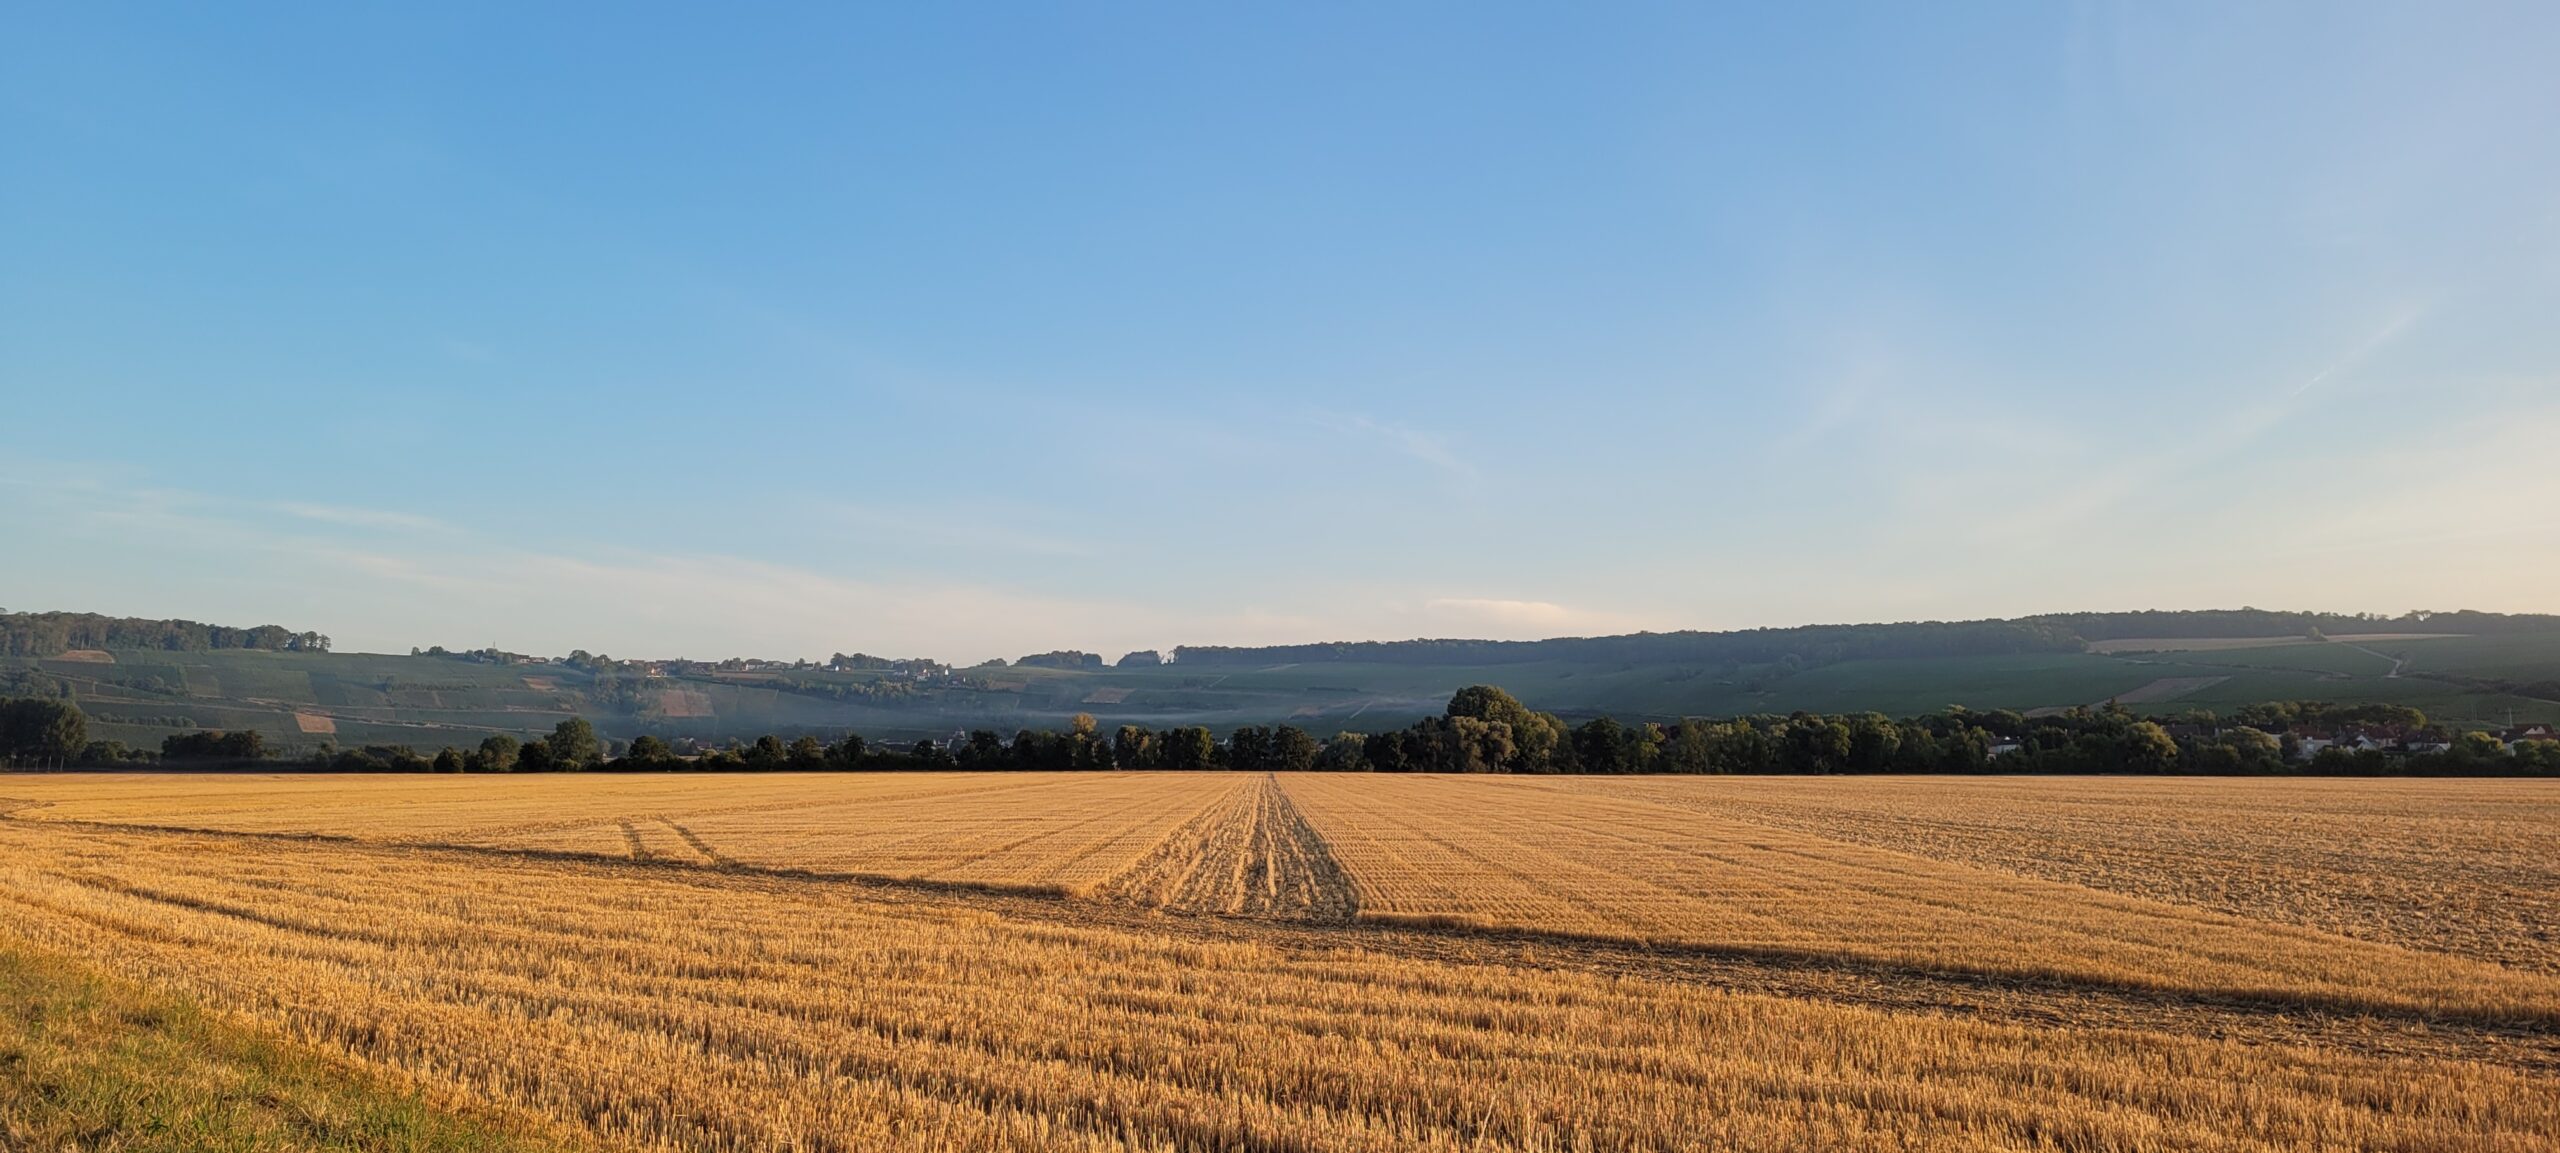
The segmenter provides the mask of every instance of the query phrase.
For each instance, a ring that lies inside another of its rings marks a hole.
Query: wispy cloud
[[[452,526],[434,518],[396,511],[299,502],[278,502],[265,506],[277,512],[310,521],[357,528],[446,533],[456,531]]]
[[[2420,311],[2414,307],[2405,309],[2391,318],[2349,351],[2314,374],[2293,390],[2288,396],[2298,397],[2312,388],[2343,372],[2349,371],[2397,338],[2419,319]]]
[[[1631,631],[1638,627],[1623,614],[1577,609],[1549,601],[1477,597],[1435,597],[1423,603],[1424,616],[1429,620],[1453,626],[1476,629],[1500,639],[1551,637],[1571,633],[1589,634]]]
[[[2033,536],[2057,547],[2137,504],[2158,502],[2184,483],[2246,464],[2250,455],[2263,449],[2270,437],[2300,417],[2310,403],[2302,398],[2311,388],[2347,376],[2414,327],[2422,311],[2410,306],[2394,313],[2290,390],[2277,394],[2268,390],[2271,382],[2232,388],[2227,402],[2204,416],[2182,416],[2173,423],[2145,428],[2143,415],[2128,415],[2125,427],[2113,434],[2113,450],[2044,461],[2040,472],[2024,478],[2004,464],[2018,459],[2013,454],[2000,457],[2005,467],[1983,474],[2008,501],[2008,515],[1972,525],[1975,535],[2017,543]]]
[[[895,540],[904,544],[951,548],[977,552],[1036,557],[1087,557],[1099,553],[1098,544],[1068,532],[1054,532],[1020,526],[1021,514],[1013,510],[967,507],[895,509],[866,504],[839,504],[824,507],[823,516],[857,532]]]
[[[1201,608],[1128,595],[1063,595],[991,581],[925,577],[863,580],[729,554],[526,547],[410,514],[316,505],[291,508],[87,475],[72,467],[18,468],[0,460],[0,483],[34,498],[0,503],[0,533],[81,546],[47,551],[89,560],[15,573],[13,598],[36,597],[63,608],[97,608],[98,586],[80,567],[139,557],[180,556],[222,580],[190,583],[169,602],[214,619],[288,620],[332,634],[348,650],[400,651],[415,644],[485,644],[551,654],[577,648],[645,655],[809,655],[851,649],[971,660],[1059,648],[1120,649],[1179,643],[1269,643],[1337,638],[1369,631],[1327,611]],[[1015,536],[988,541],[990,548],[1080,548],[1074,541]],[[127,612],[166,612],[128,596],[120,604]],[[432,527],[433,536],[378,530]]]
[[[1480,473],[1474,465],[1459,456],[1447,434],[1378,421],[1360,414],[1317,413],[1316,422],[1342,435],[1385,445],[1396,453],[1431,466],[1454,477],[1470,481],[1479,479]]]

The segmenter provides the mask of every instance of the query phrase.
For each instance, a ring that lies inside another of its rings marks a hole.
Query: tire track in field
[[[726,867],[735,864],[732,860],[722,855],[707,842],[688,827],[664,816],[654,818],[671,830],[688,846],[702,858],[705,863],[716,866]]]
[[[1359,901],[1344,870],[1273,777],[1268,775],[1187,822],[1144,858],[1095,889],[1094,896],[1126,904],[1183,911],[1345,923],[1357,916]]]
[[[2323,1046],[2375,1057],[2478,1061],[2544,1075],[2560,1074],[2560,1027],[2528,1021],[2496,1020],[2253,994],[2141,988],[2060,976],[1957,972],[1813,952],[1622,940],[1522,929],[1263,917],[1169,916],[1127,903],[1070,900],[874,877],[802,874],[749,868],[716,871],[680,861],[446,845],[397,844],[305,835],[0,819],[0,842],[12,837],[112,838],[228,842],[311,856],[314,865],[349,858],[389,864],[412,859],[516,863],[557,872],[563,886],[645,876],[713,890],[799,895],[832,894],[918,910],[962,910],[1009,919],[1208,943],[1261,945],[1319,962],[1345,949],[1458,965],[1566,971],[1715,988],[1742,994],[1856,1005],[1892,1012],[1943,1015],[2040,1029],[2135,1030],[2258,1044]],[[22,875],[41,875],[189,912],[244,919],[293,932],[401,944],[405,940],[334,910],[318,917],[243,908],[214,894],[179,893],[169,879],[147,891],[93,869],[37,866]],[[120,934],[162,941],[175,931],[166,919],[70,908],[26,887],[0,886],[0,926],[23,920],[29,910],[73,918]],[[190,877],[218,877],[229,854],[198,854]],[[311,895],[336,898],[335,886],[314,882]]]
[[[624,819],[615,822],[627,843],[630,856],[635,861],[652,861],[653,856],[630,820]]]

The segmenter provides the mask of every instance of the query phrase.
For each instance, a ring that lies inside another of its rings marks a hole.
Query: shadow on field
[[[1911,965],[1805,950],[1649,940],[1509,927],[1458,918],[1385,915],[1364,911],[1352,920],[1327,920],[1140,907],[1081,897],[1060,886],[951,881],[652,857],[643,860],[589,852],[427,843],[386,843],[337,834],[283,833],[15,818],[0,812],[0,820],[126,835],[178,836],[277,844],[309,843],[373,854],[426,854],[554,865],[597,874],[641,875],[723,888],[786,889],[833,885],[879,901],[927,900],[963,906],[1015,919],[1223,943],[1247,943],[1313,959],[1343,948],[1451,965],[1486,965],[1676,982],[1738,993],[1849,1004],[1896,1012],[1934,1013],[2037,1028],[2128,1029],[2258,1043],[2319,1045],[2375,1055],[2474,1060],[2541,1072],[2560,1072],[2560,1005],[2524,1018],[2427,1010],[2280,990],[2196,990],[2089,979],[2085,976]]]

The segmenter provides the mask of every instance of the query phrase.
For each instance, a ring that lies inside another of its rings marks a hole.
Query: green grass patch
[[[2344,643],[2320,643],[2316,642],[2259,648],[2158,654],[2191,665],[2240,669],[2289,670],[2331,675],[2380,677],[2391,671],[2394,662],[2389,657],[2375,654],[2387,650],[2362,648]]]
[[[119,1153],[282,1153],[286,1151],[380,1151],[384,1153],[527,1153],[573,1147],[493,1122],[445,1112],[343,1062],[226,1022],[186,1001],[93,972],[62,958],[0,945],[0,1148],[40,1153],[115,1149]]]

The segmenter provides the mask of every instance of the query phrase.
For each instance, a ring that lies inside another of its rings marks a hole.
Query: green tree
[[[1269,750],[1269,767],[1274,771],[1306,771],[1312,769],[1322,746],[1309,734],[1296,726],[1284,725],[1274,726],[1271,732]]]
[[[556,759],[550,744],[544,740],[533,740],[522,745],[514,761],[514,771],[529,773],[538,773],[555,771],[563,767]]]
[[[1500,687],[1475,684],[1461,689],[1451,699],[1443,715],[1450,717],[1469,717],[1482,721],[1499,722],[1509,726],[1514,752],[1510,762],[1501,767],[1506,771],[1541,772],[1555,768],[1556,755],[1566,739],[1566,729],[1561,720],[1552,715],[1534,712]]]
[[[2125,771],[2153,773],[2170,771],[2175,765],[2179,750],[2176,741],[2156,722],[2145,720],[2128,725],[2123,742],[2124,754],[2122,767]],[[2246,755],[2270,765],[2280,763],[2281,757],[2277,742],[2266,734],[2255,729],[2239,728],[2226,733],[2226,742],[2244,750]]]
[[[1366,736],[1362,742],[1364,757],[1371,771],[1388,772],[1403,772],[1416,771],[1415,760],[1412,754],[1413,734],[1410,730],[1401,732],[1383,732]]]
[[[1493,773],[1507,771],[1517,752],[1510,727],[1506,722],[1484,720],[1470,716],[1426,717],[1407,731],[1403,754],[1411,771],[1465,773]]]
[[[545,741],[552,759],[559,768],[574,770],[588,768],[601,760],[602,748],[593,726],[583,718],[573,717],[558,723]]]
[[[662,739],[654,735],[644,734],[633,739],[624,758],[638,765],[651,766],[670,764],[675,760],[671,747]]]
[[[1271,767],[1271,730],[1264,726],[1240,726],[1230,735],[1226,748],[1226,763],[1229,768],[1244,771],[1268,771]]]
[[[1631,770],[1628,734],[1624,727],[1613,718],[1603,716],[1584,723],[1572,730],[1571,741],[1573,752],[1582,772],[1598,774],[1624,773]]]
[[[1847,756],[1848,769],[1858,772],[1882,772],[1890,767],[1900,748],[1903,738],[1899,727],[1891,720],[1881,715],[1870,713],[1855,718],[1850,724],[1850,745]]]
[[[813,736],[804,735],[792,741],[787,752],[789,768],[802,771],[822,769],[825,765],[826,755],[824,745]]]
[[[971,731],[955,751],[956,760],[962,768],[989,770],[1006,767],[1007,755],[1003,739],[994,730],[979,729]]]
[[[1128,724],[1119,727],[1113,738],[1113,751],[1115,764],[1122,769],[1147,769],[1157,767],[1154,734],[1143,726]]]
[[[1457,771],[1472,773],[1504,772],[1514,763],[1518,753],[1513,730],[1507,722],[1458,717],[1447,719]]]
[[[1366,738],[1356,733],[1342,732],[1327,741],[1317,755],[1313,767],[1317,771],[1352,772],[1370,771],[1372,767],[1366,755]]]
[[[1781,760],[1778,742],[1772,734],[1746,718],[1713,726],[1708,731],[1710,754],[1709,773],[1770,773],[1779,770]]]
[[[1835,720],[1799,713],[1789,719],[1782,743],[1787,771],[1799,773],[1836,773],[1845,766],[1851,749],[1852,735],[1849,727]]]
[[[0,758],[23,763],[61,765],[77,759],[88,743],[85,715],[73,704],[60,700],[24,698],[0,702]]]
[[[1192,770],[1211,768],[1215,762],[1216,748],[1214,735],[1205,727],[1191,726],[1167,730],[1160,736],[1161,750],[1159,765],[1165,769]]]
[[[1698,718],[1684,718],[1668,732],[1662,753],[1663,767],[1668,772],[1691,774],[1710,772],[1713,762],[1713,741],[1711,735],[1715,725]]]
[[[463,755],[456,749],[449,746],[442,748],[433,760],[431,766],[433,771],[439,773],[460,773],[464,771],[465,765]]]
[[[482,741],[473,756],[473,760],[468,767],[479,772],[513,772],[518,766],[520,744],[515,737],[501,734],[489,736]]]
[[[2508,754],[2505,743],[2494,734],[2480,731],[2465,732],[2454,743],[2454,754],[2464,759],[2474,761],[2501,760]]]

